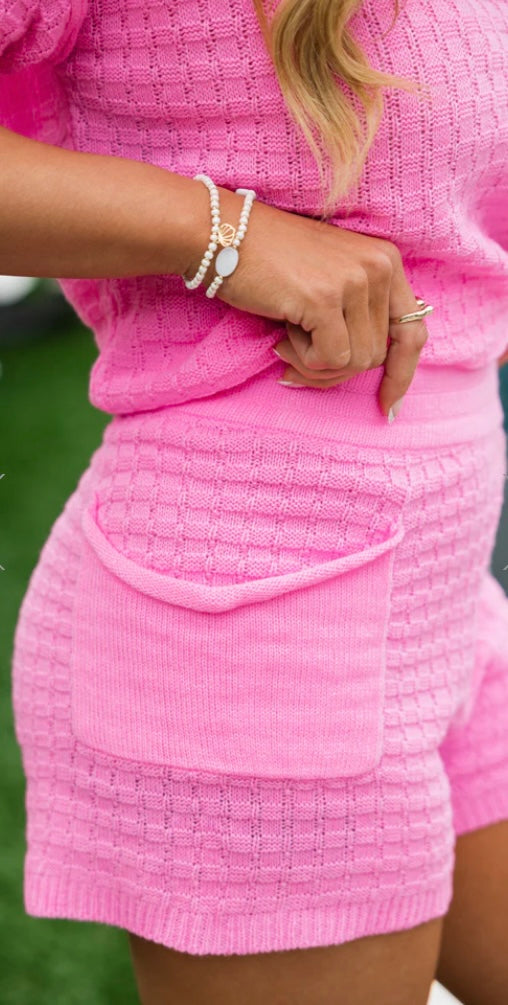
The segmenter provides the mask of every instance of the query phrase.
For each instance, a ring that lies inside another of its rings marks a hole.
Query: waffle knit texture
[[[287,110],[250,0],[93,0],[0,0],[0,121],[43,139],[73,149],[143,160],[191,177],[204,171],[220,186],[254,188],[263,202],[307,216],[320,213],[319,177],[313,156]],[[430,101],[393,89],[385,89],[386,111],[364,170],[358,196],[347,218],[340,202],[330,222],[367,234],[391,239],[398,245],[412,290],[436,308],[427,320],[430,336],[420,358],[423,363],[474,368],[500,356],[508,345],[508,11],[506,0],[407,0],[392,31],[393,0],[365,0],[349,26],[375,67],[419,79],[431,89]],[[90,377],[90,401],[110,413],[128,413],[201,398],[235,386],[272,364],[271,346],[286,335],[282,325],[205,297],[204,288],[188,292],[179,276],[156,275],[116,279],[65,279],[61,285],[83,320],[93,329],[99,353]]]
[[[371,0],[355,15],[355,29],[374,65],[426,79],[433,91],[432,106],[402,92],[389,92],[387,113],[369,158],[359,201],[346,226],[396,240],[413,290],[435,305],[421,361],[396,422],[389,426],[375,399],[382,368],[361,373],[338,388],[290,391],[275,382],[285,365],[270,352],[285,330],[264,318],[243,314],[167,276],[63,281],[63,287],[94,332],[100,352],[91,374],[90,400],[114,417],[40,553],[19,612],[12,663],[15,724],[27,781],[26,909],[30,914],[103,921],[190,953],[250,953],[329,944],[412,926],[446,912],[451,898],[455,835],[508,816],[508,600],[487,569],[502,505],[506,452],[496,359],[507,346],[508,12],[504,0],[407,0],[398,24],[387,36],[392,4]],[[227,187],[247,186],[273,205],[312,215],[319,209],[318,173],[311,156],[288,117],[250,3],[225,0],[142,5],[131,0],[95,0],[86,7],[63,0],[1,0],[2,115],[28,132],[72,148],[145,159],[190,176],[202,170]]]
[[[470,416],[462,419],[463,440],[432,446],[366,446],[192,414],[184,406],[113,419],[87,470],[51,530],[23,601],[16,632],[13,671],[15,722],[27,779],[26,910],[32,915],[98,921],[119,926],[181,951],[199,954],[251,953],[334,944],[372,934],[400,930],[445,913],[451,901],[455,835],[508,817],[508,599],[487,570],[503,497],[506,449],[493,368],[456,376],[463,392],[450,391],[447,368],[438,370],[442,385],[413,395],[403,424],[414,436],[440,426],[430,409],[458,417],[468,405]],[[361,412],[369,396],[353,392],[351,406]]]

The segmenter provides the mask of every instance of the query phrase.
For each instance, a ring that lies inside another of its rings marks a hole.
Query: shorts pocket
[[[386,635],[390,610],[394,549],[405,533],[400,508],[382,540],[284,574],[221,585],[211,585],[173,576],[138,564],[114,547],[98,523],[96,494],[82,513],[83,548],[74,611],[72,655],[72,723],[75,736],[88,745],[123,758],[178,767],[269,777],[334,777],[355,775],[375,768],[383,752]]]

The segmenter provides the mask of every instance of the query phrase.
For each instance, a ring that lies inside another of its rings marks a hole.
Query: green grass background
[[[70,326],[40,340],[1,348],[0,401],[1,454],[0,507],[2,532],[0,538],[0,584],[3,642],[0,651],[0,667],[2,743],[0,749],[2,780],[0,882],[0,1005],[138,1005],[125,932],[113,927],[86,922],[31,918],[23,913],[24,804],[24,778],[12,723],[10,671],[12,639],[17,613],[32,570],[51,527],[77,483],[110,417],[93,408],[87,399],[89,370],[97,354],[92,333],[76,320]],[[497,564],[500,569],[508,562],[508,533],[502,526],[497,543]],[[508,414],[508,366],[502,371],[502,386]]]
[[[43,339],[0,350],[0,428],[1,432],[0,487],[1,532],[0,537],[0,605],[3,642],[0,651],[1,778],[0,933],[0,1005],[138,1005],[125,931],[99,924],[27,917],[23,910],[24,782],[19,751],[13,732],[10,675],[13,631],[18,610],[32,570],[51,527],[86,466],[110,417],[90,406],[87,396],[89,370],[97,354],[92,333],[77,322],[70,327]]]

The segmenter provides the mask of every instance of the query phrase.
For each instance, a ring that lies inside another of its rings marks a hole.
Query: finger
[[[302,361],[309,347],[312,343],[311,335],[303,330],[301,326],[286,322],[286,327],[288,335],[287,339],[277,345],[277,351],[281,353],[282,358],[289,363],[304,376],[311,378],[324,379],[328,379],[341,373],[343,368],[339,369],[321,368],[318,370],[315,368],[308,368]]]
[[[371,316],[369,308],[369,291],[367,285],[361,289],[355,289],[346,294],[344,305],[344,317],[347,328],[351,352],[348,368],[352,373],[362,372],[370,367],[374,354],[375,347]]]
[[[404,315],[418,311],[420,306],[406,276],[400,254],[394,245],[393,250],[393,268],[389,302],[389,319],[396,319]],[[418,341],[423,339],[422,348],[429,335],[424,319],[412,321],[403,325],[403,330],[408,330]],[[396,321],[390,320],[389,333],[391,337],[395,325],[396,329],[400,328]]]
[[[299,386],[304,386],[324,388],[335,386],[351,379],[351,374],[346,375],[325,380],[305,377],[298,371],[290,366],[283,374],[281,380],[286,381]]]
[[[283,373],[282,379],[303,386],[327,387],[346,379],[347,375],[339,378],[341,371],[323,370],[309,370],[304,366],[291,342],[292,336],[290,332],[288,339],[278,343],[276,348],[282,359],[290,364]],[[302,331],[306,341],[310,341],[310,335],[302,330],[299,326],[286,322],[287,328],[300,329],[296,334],[296,339],[300,348],[303,353],[301,336]],[[316,376],[319,371],[320,377]]]
[[[429,334],[424,319],[400,325],[395,321],[389,322],[389,332],[390,340],[384,366],[384,373],[379,389],[379,405],[386,416],[391,406],[406,393],[411,383],[421,353]],[[394,245],[391,251],[392,271],[389,302],[389,318],[397,318],[405,314],[418,310],[418,303],[406,276],[401,255]]]
[[[382,365],[386,357],[389,343],[390,317],[390,281],[383,275],[379,281],[371,284],[369,288],[369,302],[370,324],[374,345],[373,354],[378,361],[374,366]]]
[[[379,387],[378,398],[380,406],[384,414],[388,415],[390,407],[406,393],[412,381],[421,352],[428,336],[428,332],[423,321],[415,321],[402,326],[392,323],[390,327],[390,343],[384,365],[384,373]]]
[[[349,378],[350,375],[341,376],[338,372],[330,371],[318,371],[324,376],[317,378],[317,371],[306,371],[302,374],[302,365],[295,353],[296,361],[296,365],[290,365],[284,370],[281,380],[304,386],[326,387],[343,381]],[[287,362],[286,357],[291,357],[294,352],[291,346],[288,351],[284,344],[284,363]]]
[[[323,368],[333,370],[342,369],[348,365],[351,357],[351,348],[348,331],[342,307],[328,309],[316,323],[302,326],[305,334],[310,334],[311,342],[305,346],[298,339],[294,347],[299,355],[302,351],[301,359],[304,366],[315,371]]]

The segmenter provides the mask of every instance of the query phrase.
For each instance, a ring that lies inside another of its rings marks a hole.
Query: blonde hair
[[[417,81],[379,71],[370,66],[363,51],[348,29],[348,22],[361,4],[361,0],[280,0],[275,14],[269,23],[263,7],[263,0],[252,0],[286,105],[307,140],[318,165],[323,195],[322,217],[330,215],[337,200],[352,194],[352,188],[358,184],[367,155],[380,123],[384,108],[383,86],[397,87],[422,94],[423,85]],[[335,80],[335,75],[350,88],[353,96],[359,100],[364,122],[356,112],[353,102]],[[325,153],[332,174],[327,193],[324,166]],[[399,0],[394,0],[395,12],[390,31],[399,15]]]

